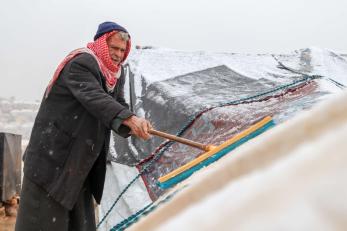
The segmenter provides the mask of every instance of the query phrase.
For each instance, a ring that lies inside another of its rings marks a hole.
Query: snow
[[[129,214],[132,214],[143,208],[143,206],[148,204],[152,202],[147,193],[146,192],[146,188],[141,180],[137,180],[131,187],[129,191],[121,198],[105,222],[100,228],[100,230],[110,230],[113,226],[129,216]],[[110,208],[113,203],[120,193],[127,185],[131,181],[137,176],[138,172],[136,168],[130,167],[112,162],[108,164],[106,174],[105,185],[103,197],[99,209],[100,215],[103,216]],[[114,141],[112,138],[110,141],[110,154],[113,156],[118,156],[114,147]],[[128,203],[130,201],[133,203]]]
[[[278,64],[274,57],[286,65],[290,67],[306,73],[326,76],[320,85],[321,91],[336,92],[340,91],[336,86],[326,79],[331,78],[347,86],[347,62],[342,56],[329,50],[316,48],[315,47],[295,51],[289,54],[282,55],[270,54],[243,54],[199,51],[193,52],[180,51],[162,48],[148,49],[134,49],[129,57],[128,64],[132,73],[134,74],[134,80],[137,99],[140,103],[140,98],[143,94],[143,90],[153,83],[162,81],[179,76],[213,67],[224,65],[239,75],[258,80],[262,79],[282,83],[288,83],[293,76],[293,73],[278,68]],[[173,90],[168,88],[167,91],[178,95],[187,91],[179,87]],[[162,101],[163,105],[165,103],[158,95],[157,102]]]
[[[346,153],[342,148],[343,140],[347,133],[347,122],[344,126],[331,129],[327,134],[323,134],[299,146],[284,158],[262,171],[256,171],[228,184],[222,189],[201,202],[190,207],[155,230],[212,230],[218,225],[218,230],[227,230],[231,228],[237,230],[337,230],[337,224],[344,221],[344,218],[347,214],[347,204],[345,198],[347,187],[343,183],[347,176],[347,171],[344,164],[347,159]],[[231,218],[227,219],[223,214],[228,214]],[[331,151],[332,147],[339,147],[333,151]]]
[[[128,67],[134,77],[137,112],[139,116],[145,116],[147,112],[141,108],[142,96],[151,84],[158,83],[169,95],[177,97],[189,91],[189,85],[183,85],[174,87],[161,82],[187,74],[219,66],[226,66],[239,75],[256,80],[262,80],[273,81],[281,84],[290,82],[300,76],[279,68],[276,58],[287,66],[299,71],[309,74],[323,75],[323,79],[317,80],[319,89],[329,94],[323,95],[322,99],[330,98],[334,94],[341,92],[341,89],[331,82],[328,78],[347,86],[347,65],[346,56],[330,50],[313,47],[304,49],[297,50],[287,54],[241,54],[222,52],[208,52],[202,51],[188,52],[163,48],[141,49],[133,49],[127,61]],[[193,223],[204,223],[205,211],[217,211],[225,203],[231,203],[235,210],[248,206],[256,190],[260,189],[258,196],[267,191],[263,186],[267,184],[279,185],[284,179],[277,177],[279,173],[285,173],[287,178],[294,177],[296,173],[289,171],[294,168],[302,169],[318,158],[324,158],[322,154],[316,155],[316,147],[321,146],[321,150],[326,149],[325,142],[312,142],[299,147],[285,160],[262,172],[256,172],[239,181],[228,184],[224,190],[212,196],[203,203],[193,206],[170,222],[165,224],[165,230],[171,230],[188,227],[190,214],[200,214],[200,219]],[[282,208],[281,216],[273,212],[272,215],[277,218],[278,229],[286,228],[281,224],[287,224],[289,229],[303,228],[307,230],[315,229],[328,230],[332,228],[321,210],[317,213],[313,206],[315,202],[321,201],[320,205],[334,212],[346,204],[339,204],[338,199],[329,201],[325,195],[319,193],[329,179],[340,175],[324,175],[322,169],[322,173],[317,180],[304,173],[303,179],[309,179],[303,183],[313,181],[317,183],[317,194],[311,187],[302,185],[300,192],[293,192],[293,197],[287,195],[288,202],[283,205],[276,205],[274,209]],[[23,133],[23,145],[27,144],[31,129],[39,104],[0,98],[0,128],[2,132]],[[121,221],[152,202],[140,177],[129,189],[117,204],[108,217],[100,230],[108,230]],[[119,194],[138,173],[136,168],[111,162],[107,167],[105,187],[102,203],[100,207],[100,218],[104,215]],[[243,222],[239,228],[249,229],[258,227],[256,225],[268,225],[270,221],[258,211],[260,214],[250,213],[254,219],[252,223]],[[331,142],[338,132],[345,132],[345,126],[325,136],[323,140]],[[164,106],[166,102],[163,97],[152,92],[148,94],[159,104]],[[130,73],[128,72],[125,86],[126,100],[130,102],[129,91],[129,81]],[[285,217],[292,217],[298,220],[304,220],[313,225],[305,227],[305,223],[292,223]],[[117,157],[113,141],[111,138],[110,155]],[[130,147],[135,155],[139,157],[139,152],[132,144]],[[337,198],[341,198],[346,188],[340,188]],[[215,95],[214,100],[219,101],[224,97]],[[284,115],[277,121],[283,121],[288,118]],[[338,169],[339,173],[347,176],[344,170]],[[311,202],[309,195],[315,195]],[[339,187],[332,183],[332,188]],[[278,189],[281,193],[285,193],[282,189]],[[224,109],[219,109],[222,115]],[[211,219],[220,219],[212,216]],[[327,161],[325,167],[331,162]]]
[[[162,48],[133,50],[127,62],[131,71],[134,75],[135,86],[138,110],[144,115],[144,111],[141,109],[142,97],[144,93],[152,83],[156,83],[169,95],[176,97],[183,95],[190,90],[188,85],[183,84],[179,86],[173,87],[162,82],[164,81],[194,72],[224,65],[239,75],[256,80],[264,80],[273,81],[282,84],[288,83],[302,76],[279,68],[276,58],[285,65],[296,70],[312,75],[314,74],[324,76],[323,79],[316,80],[321,91],[329,94],[321,96],[321,100],[329,98],[334,94],[342,90],[326,78],[330,78],[347,86],[347,63],[345,58],[337,53],[329,50],[311,47],[306,49],[296,50],[289,54],[240,54],[221,52],[206,52],[202,51],[190,52],[167,49]],[[117,212],[124,211],[123,216],[126,217],[133,214],[126,208],[133,205],[139,209],[144,207],[149,203],[142,203],[137,200],[132,200],[124,200],[124,204],[115,209]],[[147,96],[151,98],[160,105],[165,105],[166,101],[160,95],[156,95],[155,92],[149,92]],[[111,227],[121,221],[123,217],[111,215],[109,219],[113,221],[109,223]],[[315,99],[303,101],[301,107],[305,109],[312,104],[316,103]],[[289,118],[287,114],[275,119],[282,122]],[[317,219],[307,209],[307,219]],[[116,190],[112,187],[112,192],[117,196],[124,187]],[[142,185],[143,193],[147,194],[141,179],[135,184]],[[109,208],[110,202],[104,202],[101,207]],[[120,167],[113,164],[107,167],[111,169]],[[119,175],[115,175],[113,180],[119,180]],[[134,153],[139,156],[135,149],[131,144]],[[133,194],[131,188],[126,194]],[[128,172],[131,168],[122,170]],[[214,97],[218,102],[218,95]],[[289,107],[288,114],[291,114]],[[133,171],[135,176],[137,171]],[[242,110],[242,106],[238,109]]]
[[[118,202],[109,215],[105,222],[100,228],[100,230],[110,230],[113,226],[117,224],[124,219],[125,219],[131,214],[135,213],[141,209],[146,205],[152,202],[147,193],[146,194],[146,189],[142,181],[137,180],[124,195]],[[134,168],[112,162],[107,166],[105,185],[104,192],[100,207],[100,215],[103,216],[110,208],[113,203],[120,193],[127,185],[139,172]],[[129,201],[134,202],[129,204]]]

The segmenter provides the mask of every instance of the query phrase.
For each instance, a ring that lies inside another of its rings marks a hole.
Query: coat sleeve
[[[72,61],[67,67],[67,75],[62,79],[66,86],[71,92],[76,99],[85,107],[87,111],[100,120],[106,127],[111,128],[113,120],[117,118],[125,119],[129,117],[134,114],[129,111],[127,107],[116,100],[113,97],[106,93],[102,87],[102,81],[98,75],[97,71],[90,63],[97,63],[91,55],[87,58],[77,58]]]

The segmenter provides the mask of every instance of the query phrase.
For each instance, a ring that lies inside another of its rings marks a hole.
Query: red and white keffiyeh
[[[94,57],[97,62],[102,73],[105,79],[106,84],[108,92],[113,91],[115,86],[120,75],[121,69],[121,65],[127,57],[130,51],[131,43],[130,38],[127,42],[127,46],[124,55],[123,59],[119,65],[114,64],[110,56],[107,43],[107,39],[111,36],[118,32],[112,31],[107,33],[106,33],[93,42],[88,43],[86,47],[77,49],[69,53],[64,59],[58,66],[46,90],[45,96],[47,97],[51,89],[58,78],[62,70],[69,61],[77,55],[82,53],[86,53],[90,54]]]

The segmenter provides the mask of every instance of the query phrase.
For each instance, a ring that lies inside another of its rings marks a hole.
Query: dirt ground
[[[18,207],[18,197],[14,197],[13,199],[6,202],[1,202],[0,205],[0,231],[13,231],[15,226],[16,219]]]
[[[0,217],[0,230],[3,231],[14,231],[14,230],[15,225],[16,217],[10,217],[6,216],[8,217]]]

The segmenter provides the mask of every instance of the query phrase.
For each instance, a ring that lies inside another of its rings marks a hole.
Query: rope
[[[145,216],[150,213],[162,204],[167,202],[168,201],[177,193],[186,187],[185,185],[184,187],[175,191],[171,193],[163,199],[159,201],[155,204],[153,202],[149,204],[142,209],[122,221],[112,228],[111,227],[110,231],[119,231],[123,230],[127,228],[134,223],[136,223],[140,218]]]
[[[346,87],[346,86],[330,78],[327,78],[327,80],[328,80],[334,84],[341,89],[345,89]]]
[[[304,78],[294,81],[288,84],[283,85],[261,93],[251,96],[229,102],[218,104],[218,105],[203,109],[189,117],[187,122],[176,134],[176,136],[180,136],[192,125],[194,121],[204,113],[215,108],[233,105],[235,105],[254,102],[255,99],[282,90],[308,83],[310,81],[321,77],[322,76],[314,75],[311,76],[306,74],[302,74]],[[113,203],[110,208],[105,214],[98,224],[96,228],[98,229],[102,223],[103,223],[114,207],[120,199],[129,188],[142,174],[146,172],[151,165],[162,156],[162,154],[175,142],[171,141],[166,141],[153,153],[150,157],[145,159],[149,161],[147,162],[142,169],[130,182],[123,190],[118,196]],[[141,214],[140,212],[151,206],[151,203],[135,214]]]
[[[346,89],[346,86],[330,78],[319,75],[309,75],[305,73],[295,70],[285,65],[281,62],[273,55],[271,56],[278,62],[279,68],[284,69],[293,73],[303,76],[303,78],[294,81],[288,84],[283,85],[261,93],[251,96],[229,102],[219,104],[208,108],[202,109],[194,114],[189,118],[187,122],[176,134],[176,136],[180,136],[192,125],[194,121],[204,113],[215,108],[226,106],[235,105],[254,102],[257,98],[271,94],[281,90],[288,89],[292,87],[297,87],[301,84],[305,84],[315,79],[319,79],[323,78],[329,81],[337,86],[342,89]],[[118,196],[110,208],[98,224],[97,227],[98,229],[120,199],[129,188],[142,174],[146,172],[151,165],[162,156],[162,154],[175,142],[169,141],[165,141],[150,156],[144,160],[139,163],[147,162],[139,173],[134,178],[123,190]],[[176,193],[171,194],[164,199],[155,204],[155,206],[153,202],[149,204],[142,209],[137,212],[124,220],[112,228],[110,231],[122,230],[128,227],[132,224],[136,222],[139,218],[151,212],[161,204],[169,200]]]
[[[130,182],[123,190],[118,196],[114,202],[111,206],[109,210],[105,213],[104,217],[101,219],[96,228],[98,229],[103,222],[110,213],[114,207],[123,195],[134,182],[153,164],[151,163],[155,162],[160,157],[162,153],[166,151],[169,147],[169,146],[164,147],[164,148],[158,153],[156,157],[155,157],[150,161],[145,166]]]
[[[285,65],[276,58],[275,55],[272,55],[273,58],[278,62],[280,70],[281,69],[283,69],[291,72],[294,73],[302,75],[308,75],[302,72],[289,67]],[[339,81],[334,80],[331,78],[319,75],[311,75],[313,76],[317,76],[317,77],[325,79],[329,81],[341,89],[345,89],[347,87],[341,83],[337,82]]]

